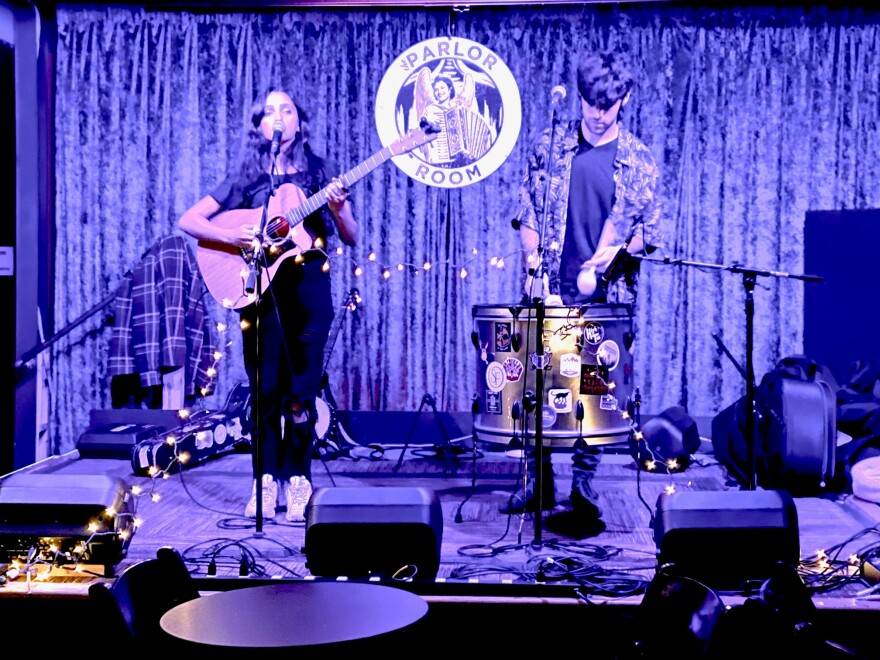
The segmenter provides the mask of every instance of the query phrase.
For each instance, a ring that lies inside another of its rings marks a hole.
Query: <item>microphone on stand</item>
[[[256,291],[257,276],[257,271],[256,267],[252,264],[248,271],[247,276],[246,274],[244,289],[246,294],[251,295]]]
[[[620,268],[623,266],[624,261],[629,258],[628,248],[635,235],[638,225],[634,225],[630,230],[624,242],[612,259],[600,279],[603,287],[607,290],[608,285],[618,276]]]
[[[551,93],[551,106],[556,107],[564,101],[567,96],[567,92],[565,87],[561,85],[557,85],[552,88]]]
[[[280,151],[282,136],[285,127],[283,122],[281,120],[277,120],[273,126],[273,133],[271,145],[271,154],[274,158]]]

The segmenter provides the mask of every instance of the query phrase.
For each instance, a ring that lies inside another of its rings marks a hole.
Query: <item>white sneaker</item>
[[[286,516],[286,520],[290,522],[305,522],[305,508],[308,503],[312,493],[312,486],[306,477],[302,476],[291,477],[286,489],[286,503],[287,507]]]
[[[275,516],[275,510],[277,497],[278,487],[271,474],[264,474],[262,477],[263,486],[262,491],[262,516],[265,518],[271,518]],[[256,518],[256,509],[257,499],[256,488],[256,479],[254,483],[251,497],[245,509],[245,516],[251,518]]]

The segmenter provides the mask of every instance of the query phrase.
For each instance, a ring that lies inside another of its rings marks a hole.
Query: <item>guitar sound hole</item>
[[[267,227],[267,235],[272,239],[281,238],[285,238],[289,235],[290,227],[288,220],[282,216],[277,216],[272,218]]]

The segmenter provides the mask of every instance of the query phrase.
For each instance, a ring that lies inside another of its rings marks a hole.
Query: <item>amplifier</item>
[[[130,459],[132,450],[137,444],[149,439],[158,437],[181,427],[184,422],[180,418],[177,410],[128,408],[91,410],[90,414],[89,427],[79,438],[76,446],[81,458]]]
[[[121,479],[105,475],[73,475],[16,473],[0,480],[0,557],[6,561],[36,553],[48,561],[55,561],[58,553],[78,556],[78,561],[93,564],[103,564],[111,576],[113,567],[124,558],[134,532],[132,496]]]
[[[131,423],[122,423],[91,428],[84,432],[77,441],[76,447],[81,458],[129,459],[133,448],[139,443],[149,439],[158,438],[167,431],[166,427],[153,424]]]

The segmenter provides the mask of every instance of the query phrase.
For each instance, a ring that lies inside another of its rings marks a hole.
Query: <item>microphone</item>
[[[244,287],[245,293],[249,295],[254,293],[256,289],[257,277],[257,270],[252,264],[249,270],[246,275]]]
[[[631,229],[621,247],[612,259],[605,271],[601,276],[602,286],[607,289],[608,285],[618,276],[618,272],[625,260],[629,259],[628,248],[635,235],[638,225],[634,225]]]
[[[567,92],[564,86],[560,85],[552,87],[551,94],[551,105],[555,107],[561,103],[567,96]]]
[[[280,151],[282,135],[285,127],[282,121],[278,119],[273,126],[273,133],[271,145],[271,155],[276,156]]]

